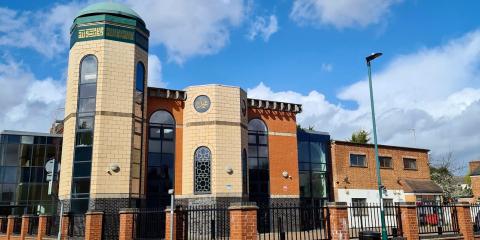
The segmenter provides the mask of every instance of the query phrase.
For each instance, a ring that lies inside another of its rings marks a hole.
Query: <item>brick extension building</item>
[[[478,202],[480,199],[480,160],[475,160],[477,161],[473,161],[469,162],[469,169],[471,182],[470,184],[472,189],[473,197],[472,201],[474,202]]]
[[[385,188],[384,197],[386,203],[401,202],[430,201],[436,201],[440,200],[443,190],[430,179],[430,173],[428,159],[428,154],[429,150],[424,149],[382,145],[379,145],[379,152],[380,168],[382,183]],[[374,145],[370,144],[359,144],[342,141],[332,141],[331,147],[332,161],[332,178],[334,195],[337,202],[358,203],[373,203],[378,202],[378,190],[375,158]]]

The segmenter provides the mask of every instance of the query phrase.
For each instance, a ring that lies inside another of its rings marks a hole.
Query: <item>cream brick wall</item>
[[[188,98],[185,103],[184,116],[183,147],[183,164],[182,195],[191,197],[194,193],[194,187],[193,156],[196,149],[201,146],[206,146],[212,151],[211,188],[212,194],[207,196],[242,196],[242,176],[241,153],[246,144],[246,132],[240,125],[241,123],[245,124],[247,118],[241,116],[241,98],[246,98],[245,92],[239,88],[216,85],[207,85],[190,87],[186,90]],[[194,99],[200,95],[207,95],[211,102],[210,109],[204,113],[199,113],[194,109],[193,104]],[[218,122],[200,126],[190,125],[194,123],[216,121]],[[230,167],[234,170],[231,175],[226,172],[226,167]],[[217,121],[228,122],[228,126]]]
[[[127,197],[131,191],[131,165],[133,141],[133,126],[134,100],[135,68],[137,60],[142,60],[147,68],[148,54],[143,50],[130,43],[126,43],[108,40],[93,40],[95,41],[77,42],[70,51],[65,109],[65,117],[76,112],[77,104],[79,69],[81,59],[88,54],[96,55],[98,62],[98,72],[95,122],[91,185],[91,198],[114,197]],[[71,117],[65,122],[60,185],[59,195],[63,198],[70,198],[74,142],[75,138],[75,117]],[[107,172],[112,164],[117,164],[121,167],[119,173]]]

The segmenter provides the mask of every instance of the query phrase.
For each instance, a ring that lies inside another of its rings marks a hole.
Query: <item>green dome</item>
[[[80,11],[76,18],[87,15],[106,13],[121,15],[126,16],[132,18],[141,19],[141,18],[137,13],[127,6],[123,4],[111,2],[100,2],[102,3],[98,3],[90,5],[86,7]]]

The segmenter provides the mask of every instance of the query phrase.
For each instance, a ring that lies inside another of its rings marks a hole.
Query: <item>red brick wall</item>
[[[252,240],[257,239],[257,207],[243,207],[232,207],[229,209],[230,223],[230,240]]]
[[[183,123],[183,119],[184,101],[178,100],[167,99],[156,97],[148,97],[147,116],[147,130],[148,128],[148,123],[151,115],[156,111],[161,110],[165,110],[169,112],[173,115],[176,124],[175,135],[175,192],[178,193],[182,192],[182,151],[183,133],[183,129],[182,127]],[[146,152],[148,152],[148,144],[145,145]]]
[[[296,126],[296,117],[294,113],[250,108],[248,114],[249,120],[257,118],[263,120],[267,126],[269,133],[268,141],[269,149],[270,184],[270,195],[299,195],[298,157],[297,147]],[[285,178],[281,175],[283,171],[287,171],[292,178]]]
[[[349,238],[348,212],[347,205],[339,203],[329,203],[328,209],[329,207],[330,228],[329,230],[331,235],[331,239],[334,240],[348,240]]]
[[[468,203],[458,203],[456,207],[457,213],[458,224],[460,232],[460,234],[462,234],[464,239],[474,239],[473,224],[471,219],[470,206]]]
[[[474,201],[478,200],[480,196],[480,176],[471,176],[471,184],[473,195],[473,197]]]
[[[103,217],[103,213],[101,212],[88,212],[90,213],[86,213],[85,226],[85,240],[101,240],[102,238],[102,226],[103,220],[102,222]]]
[[[353,144],[335,141],[331,145],[332,167],[332,172],[334,191],[334,195],[337,189],[342,189],[346,188],[355,189],[377,189],[376,165],[375,160],[375,154],[373,145],[367,144]],[[402,189],[399,179],[430,179],[430,172],[428,162],[428,151],[424,150],[407,149],[407,148],[402,149],[393,147],[379,146],[379,156],[387,156],[392,157],[393,169],[381,169],[382,183],[389,189]],[[350,153],[357,154],[366,154],[367,167],[350,167]],[[405,157],[416,158],[417,170],[404,170],[403,159]],[[348,177],[348,181],[344,181],[346,177]]]
[[[416,209],[415,203],[406,203],[401,205],[400,206],[400,210],[402,226],[402,233],[404,238],[409,239],[419,239],[417,214]]]

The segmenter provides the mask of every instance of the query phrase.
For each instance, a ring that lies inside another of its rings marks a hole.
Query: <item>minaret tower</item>
[[[66,211],[81,213],[91,210],[111,211],[126,207],[135,207],[144,196],[143,178],[144,173],[142,164],[146,155],[142,151],[144,143],[145,116],[148,56],[148,41],[149,33],[144,22],[138,14],[125,5],[111,2],[92,4],[81,11],[72,23],[65,110],[62,161],[59,188],[59,196],[65,205]]]

